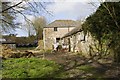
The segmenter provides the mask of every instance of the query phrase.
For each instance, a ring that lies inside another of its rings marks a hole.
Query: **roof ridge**
[[[66,19],[57,19],[59,20],[55,20],[52,22],[57,21],[74,21],[76,20]]]
[[[62,27],[68,26],[73,27],[71,26],[76,26],[76,24],[77,24],[75,20],[71,20],[65,19],[67,20],[63,19],[64,20],[60,19],[58,20],[56,20],[48,24],[47,27],[59,27],[64,26]]]

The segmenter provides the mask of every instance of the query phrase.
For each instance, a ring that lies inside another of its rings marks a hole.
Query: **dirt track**
[[[69,77],[74,77],[72,78],[81,77],[79,78],[84,77],[91,77],[95,75],[95,77],[111,78],[117,77],[118,79],[120,75],[120,65],[116,64],[108,63],[103,63],[105,64],[99,63],[100,62],[93,60],[95,61],[93,61],[82,56],[78,55],[74,53],[66,52],[68,53],[62,53],[59,52],[55,53],[51,53],[43,55],[46,57],[44,57],[45,59],[54,61],[64,67],[64,69],[63,73],[65,73],[70,74],[66,76]],[[87,66],[85,65],[90,66],[94,68],[93,70],[95,71],[93,71],[88,72],[90,71],[85,72],[87,71],[83,71],[77,68],[81,66]]]

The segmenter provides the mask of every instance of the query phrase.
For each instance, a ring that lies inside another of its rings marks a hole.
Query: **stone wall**
[[[91,36],[87,34],[85,37],[85,41],[84,38],[84,33],[82,32],[78,32],[80,33],[77,33],[66,38],[64,39],[70,38],[70,44],[72,53],[73,52],[77,52],[84,53],[84,55],[88,55],[89,54],[89,50],[90,50],[89,46],[93,44],[93,41]]]
[[[47,49],[52,49],[53,48],[52,45],[56,42],[56,38],[61,38],[62,37],[67,33],[73,29],[75,27],[68,27],[70,28],[66,27],[67,28],[63,27],[65,28],[56,28],[59,30],[55,31],[54,32],[54,28],[44,28],[43,30],[43,34],[44,48]],[[60,43],[61,43],[61,42],[60,41]]]
[[[10,49],[16,49],[16,44],[3,44],[1,45],[6,46]]]

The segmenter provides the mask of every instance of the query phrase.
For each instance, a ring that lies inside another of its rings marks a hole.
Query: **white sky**
[[[66,1],[64,2],[57,2],[51,5],[48,5],[47,8],[49,11],[52,11],[54,16],[50,18],[52,19],[52,21],[56,20],[57,19],[74,19],[74,20],[78,19],[82,19],[86,18],[86,16],[90,15],[92,13],[96,10],[99,5],[99,3],[94,3],[98,6],[96,7],[95,7],[91,5],[86,2],[70,2]]]
[[[60,2],[64,1],[75,2],[97,2],[95,1],[99,2],[98,1],[104,2],[102,1],[112,2],[116,2],[120,1],[120,0],[28,0],[30,1],[41,2],[39,1],[46,2]],[[0,0],[2,1],[6,2],[4,1],[8,2],[11,1],[9,2],[14,2],[12,1],[17,2],[23,1],[21,0]]]
[[[33,0],[36,1],[42,1],[51,2],[55,2],[51,4],[48,4],[46,7],[47,10],[52,12],[53,14],[53,16],[51,16],[47,14],[44,15],[48,21],[49,22],[51,22],[57,19],[68,19],[77,20],[84,19],[91,14],[96,10],[99,5],[98,0]],[[18,36],[26,36],[27,32],[24,31],[26,30],[21,30],[17,29],[16,34],[17,32]],[[22,16],[19,15],[18,17],[18,21],[22,22],[24,26],[25,22],[26,21],[24,21]],[[93,5],[87,4],[90,2],[94,2],[97,6],[97,7],[91,6]],[[35,19],[34,18],[33,16],[29,15],[26,16],[31,20]],[[19,3],[17,2],[22,0],[20,0],[8,0],[9,1],[13,1]],[[23,5],[25,4],[24,2]],[[4,0],[6,1],[8,1],[6,0]]]

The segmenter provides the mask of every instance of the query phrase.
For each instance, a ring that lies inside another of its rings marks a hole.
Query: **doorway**
[[[56,42],[57,44],[60,40],[60,38],[56,38]]]

